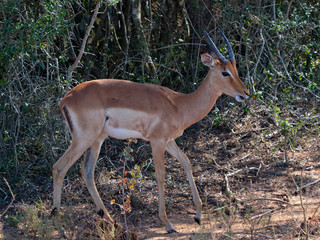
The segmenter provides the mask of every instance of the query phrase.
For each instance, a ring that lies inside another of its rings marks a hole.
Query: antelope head
[[[227,45],[228,51],[228,60],[222,55],[206,32],[205,33],[209,41],[210,45],[207,45],[207,52],[201,54],[201,58],[203,63],[208,66],[213,73],[212,77],[217,90],[220,94],[224,93],[233,97],[239,102],[241,102],[249,98],[249,90],[245,86],[239,77],[234,54],[230,44],[228,40],[220,29],[220,32],[225,41]]]

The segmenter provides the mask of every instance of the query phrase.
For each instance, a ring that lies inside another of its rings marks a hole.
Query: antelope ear
[[[211,68],[212,70],[215,66],[214,58],[208,53],[206,52],[204,53],[202,53],[201,56],[201,60],[203,64]]]

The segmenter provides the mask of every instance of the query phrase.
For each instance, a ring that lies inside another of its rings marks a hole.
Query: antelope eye
[[[222,74],[225,78],[226,77],[231,75],[227,72],[222,72]]]

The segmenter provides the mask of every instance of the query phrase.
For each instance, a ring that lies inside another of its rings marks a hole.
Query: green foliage
[[[212,124],[214,127],[218,127],[222,124],[224,120],[222,115],[219,109],[217,108],[212,111],[214,116],[217,117],[213,120]]]
[[[0,53],[0,65],[3,71],[0,77],[4,83],[9,80],[7,75],[10,65],[8,62],[21,61],[30,62],[38,66],[40,70],[46,70],[45,61],[46,54],[52,54],[47,51],[49,46],[57,39],[67,34],[67,29],[72,26],[66,20],[68,13],[65,9],[68,1],[53,1],[51,0],[41,1],[39,6],[37,3],[33,2],[28,3],[22,0],[15,0],[13,1],[4,1],[1,7],[5,17],[2,27],[0,29],[0,40],[1,44]]]
[[[60,52],[54,52],[55,45],[67,34],[67,30],[72,27],[68,8],[70,1],[41,1],[40,3],[15,0],[13,1],[5,1],[1,4],[2,20],[0,31],[0,64],[1,100],[0,105],[3,130],[0,139],[1,144],[0,153],[1,158],[0,165],[0,171],[7,174],[18,171],[19,166],[35,158],[41,158],[39,165],[48,165],[43,168],[50,169],[51,163],[43,161],[42,156],[46,155],[49,148],[48,139],[54,139],[53,133],[56,123],[57,102],[60,96],[60,81],[55,81],[60,79],[59,66]],[[46,156],[52,156],[53,152]]]
[[[282,142],[279,147],[289,150],[295,148],[298,141],[299,131],[308,127],[308,120],[292,122],[288,116],[283,116],[283,112],[295,111],[290,107],[302,102],[318,104],[320,95],[319,18],[320,3],[316,1],[282,1],[276,0],[274,5],[261,1],[249,1],[244,5],[242,1],[201,1],[187,0],[184,5],[170,5],[170,1],[142,1],[140,24],[133,22],[131,0],[117,1],[103,1],[80,63],[72,78],[67,78],[67,72],[78,54],[95,6],[95,1],[85,1],[47,0],[43,1],[3,0],[0,6],[0,147],[0,175],[13,178],[15,183],[25,179],[33,184],[37,183],[34,176],[49,176],[52,164],[61,156],[71,142],[58,109],[59,100],[72,87],[83,81],[102,78],[125,78],[136,82],[160,84],[185,93],[192,92],[201,82],[208,70],[200,61],[201,43],[205,43],[203,35],[204,30],[210,32],[219,49],[226,55],[227,50],[218,32],[218,27],[222,28],[230,41],[235,53],[240,76],[249,87],[254,104],[271,107],[273,119],[281,133]],[[219,111],[212,111],[215,118],[212,124],[215,128],[231,121]],[[131,148],[127,146],[120,157],[135,165]],[[128,171],[129,176],[121,176],[138,181],[141,170],[134,167]],[[232,110],[235,106],[223,104],[225,100],[223,96],[218,102],[225,110]],[[153,169],[152,161],[146,161],[142,170]],[[251,107],[243,106],[243,113],[251,113]],[[314,115],[320,114],[316,108]]]

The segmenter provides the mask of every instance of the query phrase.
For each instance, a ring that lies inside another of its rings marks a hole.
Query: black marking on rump
[[[73,132],[73,125],[71,119],[70,114],[66,106],[64,106],[63,109],[65,117],[65,121],[66,120],[70,130],[70,132]]]

